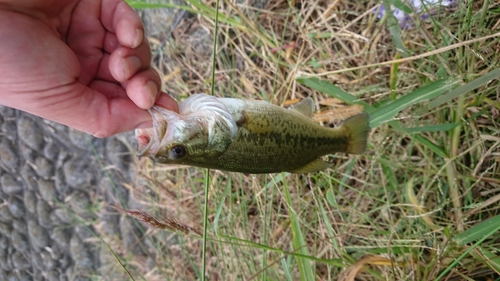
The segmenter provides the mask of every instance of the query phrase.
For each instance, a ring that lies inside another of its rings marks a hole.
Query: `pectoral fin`
[[[291,106],[290,110],[294,110],[308,117],[312,118],[314,110],[314,102],[312,98],[309,97],[299,102],[292,107]]]
[[[297,169],[295,169],[288,172],[295,173],[310,173],[319,171],[323,170],[332,166],[334,164],[318,159],[317,159]]]

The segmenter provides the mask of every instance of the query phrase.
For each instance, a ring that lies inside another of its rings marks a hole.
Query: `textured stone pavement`
[[[133,158],[127,145],[131,133],[103,139],[96,139],[91,136],[55,123],[9,108],[0,106],[0,280],[129,280],[100,238],[115,242],[110,248],[138,256],[144,256],[148,264],[154,266],[152,253],[141,238],[145,230],[111,205],[127,208],[134,203],[125,184],[134,183]],[[140,11],[146,27],[147,35],[162,38],[167,35],[173,22],[179,20],[178,12],[167,9],[152,9]]]
[[[128,191],[123,184],[133,182],[133,172],[131,168],[132,156],[123,141],[124,135],[103,139],[97,139],[88,135],[7,107],[0,107],[0,274],[0,280],[88,280],[93,277],[110,276],[102,255],[110,255],[99,237],[118,237],[122,242],[122,248],[143,255],[139,241],[140,232],[129,219],[110,207],[110,204],[118,206],[129,205]]]

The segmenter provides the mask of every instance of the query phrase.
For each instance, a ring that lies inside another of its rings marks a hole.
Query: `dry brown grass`
[[[152,277],[173,280],[195,280],[200,277],[201,242],[198,234],[203,224],[203,206],[208,203],[209,237],[207,276],[209,280],[298,280],[302,276],[296,261],[300,249],[294,248],[293,218],[298,219],[316,280],[426,280],[432,280],[466,249],[454,246],[453,235],[458,234],[457,224],[469,228],[485,218],[497,216],[500,187],[499,124],[500,112],[498,86],[494,83],[482,88],[485,97],[480,101],[473,95],[467,95],[462,119],[470,125],[459,132],[459,141],[468,144],[454,148],[452,132],[421,133],[424,137],[445,151],[451,151],[449,159],[440,158],[435,152],[405,133],[385,124],[373,129],[370,137],[371,147],[364,157],[336,156],[334,170],[308,175],[248,175],[210,171],[209,202],[203,202],[203,169],[156,165],[143,158],[136,164],[140,181],[131,188],[137,201],[150,208],[131,214],[160,228],[149,232],[158,244],[157,268]],[[401,97],[445,75],[466,81],[494,69],[500,46],[497,39],[436,52],[426,58],[416,58],[397,64],[376,65],[400,58],[385,23],[377,20],[374,14],[378,1],[270,1],[264,10],[253,9],[246,3],[220,2],[219,12],[227,16],[239,16],[239,24],[219,23],[215,72],[215,96],[265,100],[286,106],[310,95],[316,102],[316,121],[331,125],[362,110],[359,106],[350,106],[324,93],[315,91],[296,82],[296,77],[304,75],[317,75],[372,105],[381,106],[393,97]],[[166,45],[160,47],[161,38],[152,38],[152,50],[163,50],[156,62],[167,92],[179,101],[193,93],[210,93],[211,83],[214,22],[212,18],[195,15],[183,19]],[[464,22],[454,11],[444,11],[436,20],[443,24],[442,29],[429,22],[420,22],[418,27],[403,31],[401,35],[411,55],[423,54],[449,45],[446,40],[459,42],[490,34],[487,28],[499,30],[500,16],[493,16],[473,33],[463,29]],[[396,117],[404,128],[453,122],[459,102],[455,100],[434,109],[412,107]],[[446,275],[447,280],[496,276],[493,267],[486,266],[476,255],[461,259],[462,264]],[[457,218],[456,208],[446,192],[450,178],[446,173],[446,161],[452,162],[461,202],[466,207],[462,218]],[[165,228],[175,232],[175,243],[166,242]],[[493,239],[489,245],[491,250],[498,249],[498,241]],[[208,7],[215,7],[215,1],[202,1]],[[293,201],[289,204],[285,190],[290,192]],[[472,12],[479,15],[482,7],[475,7]],[[491,1],[492,8],[500,9]]]

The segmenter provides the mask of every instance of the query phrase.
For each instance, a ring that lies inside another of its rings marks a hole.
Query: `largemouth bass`
[[[324,155],[339,152],[358,154],[365,152],[369,130],[368,113],[361,113],[345,120],[342,125],[336,128],[326,128],[312,121],[314,106],[313,100],[309,98],[303,100],[291,108],[287,109],[262,101],[245,100],[230,98],[218,98],[204,94],[194,94],[179,104],[179,113],[155,106],[149,110],[153,120],[153,128],[137,129],[135,133],[139,144],[138,156],[147,156],[156,162],[168,164],[180,164],[245,173],[272,173],[285,171],[295,173],[309,173],[329,168],[331,164],[320,159]]]

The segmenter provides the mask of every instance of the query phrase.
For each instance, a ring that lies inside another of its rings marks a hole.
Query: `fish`
[[[205,94],[193,94],[179,104],[179,113],[154,105],[149,111],[152,117],[153,128],[135,129],[138,148],[136,155],[148,157],[158,163],[188,165],[198,167],[253,174],[288,172],[293,173],[309,173],[321,171],[334,165],[320,158],[325,155],[335,153],[361,154],[366,150],[369,132],[369,116],[365,111],[347,119],[339,126],[335,128],[324,127],[313,121],[314,103],[310,96],[289,108],[284,108],[265,101],[230,98],[220,98]]]

